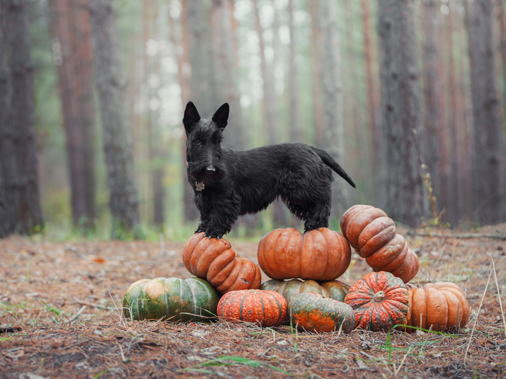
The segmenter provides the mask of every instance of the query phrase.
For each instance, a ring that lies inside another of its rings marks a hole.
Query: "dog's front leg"
[[[214,198],[206,204],[200,209],[201,213],[201,222],[198,227],[196,232],[205,232],[205,236],[211,238],[220,238],[231,230],[233,224],[237,219],[239,215],[240,203],[236,196],[232,195]]]

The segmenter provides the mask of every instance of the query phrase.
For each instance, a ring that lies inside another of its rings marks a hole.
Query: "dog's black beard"
[[[203,183],[207,186],[212,186],[215,182],[219,182],[225,177],[225,172],[223,168],[219,165],[214,164],[215,171],[211,172],[207,170],[208,165],[202,165],[199,161],[199,163],[188,162],[188,173],[190,177],[197,182]]]

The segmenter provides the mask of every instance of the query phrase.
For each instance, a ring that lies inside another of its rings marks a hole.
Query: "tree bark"
[[[205,118],[210,118],[218,108],[220,104],[215,101],[212,75],[214,70],[213,65],[211,42],[209,35],[207,16],[207,9],[201,2],[193,0],[188,0],[186,9],[189,32],[190,61],[191,65],[191,89],[193,101],[197,107],[201,116]]]
[[[72,218],[74,226],[82,225],[84,231],[93,226],[95,215],[95,185],[94,162],[94,113],[93,94],[91,84],[91,42],[89,12],[87,11],[88,1],[70,2],[62,0],[56,0],[49,3],[52,17],[53,35],[58,40],[61,52],[62,61],[57,67],[60,95],[62,106],[68,163],[68,168],[71,191]]]
[[[6,47],[3,33],[3,29],[0,24],[0,238],[6,237],[15,231],[16,225],[16,203],[17,199],[16,180],[17,168],[13,140],[14,132],[10,112],[10,74],[7,66]],[[1,2],[0,6],[5,6]]]
[[[126,237],[133,232],[135,237],[142,237],[139,226],[139,205],[138,194],[135,182],[134,165],[131,143],[131,131],[127,124],[128,120],[126,111],[125,82],[121,69],[114,2],[113,0],[90,0],[90,8],[93,31],[95,72],[95,84],[99,93],[104,142],[110,199],[109,203],[113,221],[112,238],[120,239]]]
[[[180,84],[181,90],[182,110],[192,98],[191,87],[190,52],[189,37],[188,14],[187,10],[188,4],[188,0],[181,0],[182,9],[180,17],[181,31],[179,39],[175,27],[178,21],[169,14],[170,19],[169,26],[170,40],[175,49],[175,54],[178,66],[178,80]],[[183,214],[185,222],[189,222],[198,220],[199,214],[193,200],[194,193],[187,179],[187,174],[185,166],[183,166],[182,174],[183,192]],[[186,134],[181,139],[181,144],[182,162],[186,162]]]
[[[383,159],[385,163],[384,186],[386,193],[383,206],[390,216],[394,219],[412,226],[418,226],[422,220],[427,214],[428,204],[425,194],[420,164],[420,143],[421,133],[418,73],[413,16],[413,2],[406,0],[379,0],[378,19],[378,25],[381,55],[381,102],[382,120],[381,127],[382,137]]]
[[[296,32],[295,30],[293,12],[294,14],[293,0],[288,0],[287,10],[288,14],[288,25],[290,37],[289,52],[289,76],[288,80],[289,102],[289,120],[290,136],[291,142],[303,142],[304,140],[303,131],[301,127],[299,112],[298,83],[296,57]]]
[[[496,84],[494,57],[493,28],[493,15],[494,5],[492,1],[474,1],[471,35],[472,73],[472,91],[474,126],[474,135],[473,188],[473,207],[478,221],[487,224],[493,224],[503,221],[505,217],[502,207],[502,196],[501,179],[504,174],[501,170],[502,159],[501,152],[502,134],[498,114],[498,100]]]
[[[17,206],[15,218],[17,222],[16,231],[22,234],[30,234],[41,230],[44,224],[39,195],[38,175],[37,170],[38,165],[34,117],[33,90],[33,68],[30,55],[28,1],[10,0],[2,0],[2,10],[6,35],[6,49],[9,59],[9,70],[11,77],[11,89],[10,118],[14,151],[16,162],[16,178]]]
[[[322,54],[322,33],[320,24],[319,9],[319,0],[308,0],[311,19],[311,44],[310,48],[311,54],[311,79],[312,103],[315,143],[316,146],[321,147],[323,143],[323,128],[322,95],[322,64],[321,60]]]
[[[440,108],[441,94],[439,70],[438,64],[441,58],[441,53],[439,48],[438,39],[440,34],[441,22],[439,3],[437,0],[425,0],[423,4],[424,13],[423,22],[423,27],[425,38],[423,47],[424,63],[424,70],[423,74],[424,82],[424,102],[425,106],[424,119],[426,141],[424,152],[425,159],[424,163],[427,165],[432,187],[432,195],[440,202],[440,178],[439,174],[440,152],[439,138],[440,120]],[[437,214],[439,214],[438,210],[436,209]]]
[[[362,10],[362,23],[364,43],[364,56],[366,68],[366,86],[367,98],[368,128],[370,136],[370,143],[372,147],[371,158],[371,169],[374,173],[376,171],[379,154],[378,132],[376,123],[377,107],[377,86],[373,70],[373,53],[371,33],[370,0],[362,0],[361,4]]]
[[[339,32],[339,28],[337,23],[336,4],[332,1],[319,1],[319,8],[320,24],[322,32],[322,40],[324,48],[322,50],[322,85],[323,135],[323,148],[338,162],[342,163],[344,158],[344,136],[343,113],[343,93],[341,72],[342,66],[340,51]],[[332,198],[333,209],[332,214],[337,217],[341,212],[349,206],[349,194],[347,186],[340,178],[333,183]]]
[[[231,147],[237,149],[244,149],[247,145],[247,141],[245,137],[240,101],[240,97],[237,88],[237,78],[234,51],[233,33],[231,19],[230,8],[227,0],[212,0],[212,23],[211,21],[215,63],[216,88],[217,98],[221,103],[228,102],[230,106],[230,111],[228,125],[225,130],[226,144]]]
[[[504,8],[504,0],[497,0],[497,11],[498,9],[497,15],[499,23],[500,29],[500,46],[502,67],[503,83],[503,89],[504,87],[503,96],[503,117],[506,117],[506,16]]]

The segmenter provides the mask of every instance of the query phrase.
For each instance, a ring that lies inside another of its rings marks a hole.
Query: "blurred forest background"
[[[506,21],[504,0],[13,0],[0,0],[0,238],[11,233],[31,234],[42,231],[59,240],[83,234],[98,238],[148,237],[186,240],[197,225],[198,213],[192,202],[193,193],[186,180],[184,151],[185,135],[181,122],[184,105],[192,99],[203,118],[209,118],[223,102],[232,106],[224,144],[238,150],[274,143],[303,142],[325,148],[358,183],[355,191],[336,175],[332,227],[336,229],[342,212],[356,202],[382,207],[392,218],[409,226],[436,225],[467,228],[506,221]],[[260,215],[239,219],[232,232],[240,236],[260,234],[278,226],[300,226],[282,205],[276,203]]]

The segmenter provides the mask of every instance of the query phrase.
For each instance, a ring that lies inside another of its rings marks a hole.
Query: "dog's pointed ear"
[[[194,124],[199,122],[201,118],[198,112],[196,107],[193,102],[189,101],[186,106],[184,114],[184,117],[182,121],[186,131],[188,133],[190,132],[191,128]]]
[[[224,103],[215,113],[212,118],[212,120],[216,123],[219,128],[223,129],[227,126],[229,114],[229,105],[228,103]]]

